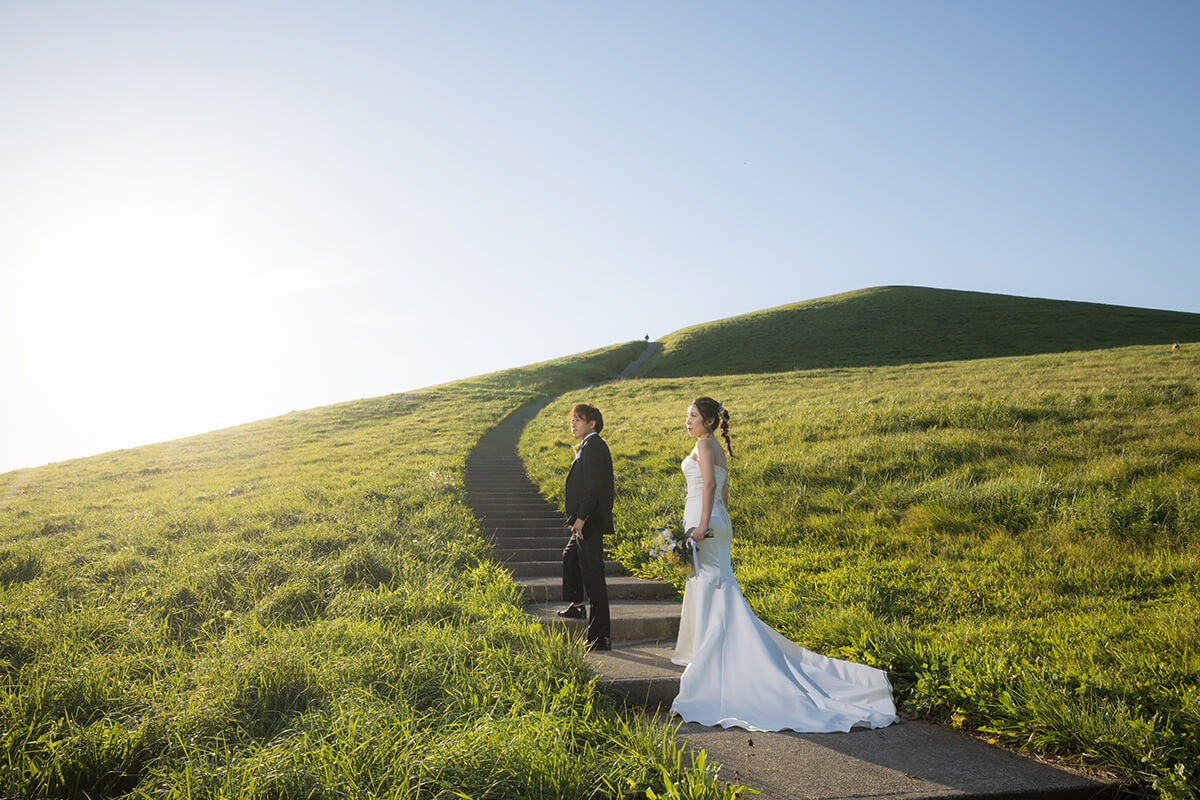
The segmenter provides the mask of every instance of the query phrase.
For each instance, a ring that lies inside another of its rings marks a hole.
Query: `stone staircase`
[[[1116,784],[1102,777],[1089,776],[987,744],[960,731],[920,721],[905,721],[885,729],[841,734],[755,733],[683,723],[675,736],[688,747],[702,749],[722,765],[722,779],[753,788],[763,800],[836,800],[956,798],[1082,800],[1114,796]],[[554,612],[561,607],[561,552],[568,537],[563,515],[539,495],[516,452],[522,428],[553,399],[549,398],[517,410],[481,439],[465,465],[468,498],[498,558],[509,568],[528,598],[528,612],[549,628],[582,638],[586,623],[557,617]],[[669,663],[679,625],[680,602],[672,585],[627,576],[617,562],[606,562],[606,576],[612,614],[612,651],[587,654],[603,689],[626,702],[633,713],[665,714],[678,690],[682,669]]]
[[[528,477],[517,453],[517,442],[526,423],[549,403],[548,399],[517,410],[482,438],[466,463],[465,482],[469,500],[496,555],[523,588],[529,601],[528,612],[548,627],[572,636],[583,636],[587,622],[560,618],[554,613],[564,605],[561,588],[562,552],[569,536],[562,513],[543,498]],[[605,568],[612,621],[612,651],[592,653],[588,656],[608,691],[640,705],[668,704],[677,692],[680,669],[668,662],[679,624],[680,602],[672,585],[627,575],[618,562],[608,561]]]

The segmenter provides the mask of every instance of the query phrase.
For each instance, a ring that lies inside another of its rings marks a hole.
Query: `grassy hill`
[[[686,407],[695,396],[708,393],[724,402],[732,415],[731,512],[735,533],[734,570],[757,615],[805,647],[886,669],[904,711],[977,731],[996,741],[1114,771],[1129,780],[1132,791],[1165,797],[1200,796],[1200,347],[1157,346],[888,366],[629,380],[599,387],[592,400],[603,410],[617,477],[617,534],[611,548],[634,572],[683,580],[646,556],[646,538],[657,523],[681,513],[684,487],[679,465],[692,446],[682,427]],[[528,469],[549,497],[561,491],[561,464],[570,459],[560,431],[566,400],[549,405],[527,428],[521,447]],[[711,348],[719,349],[719,330],[705,330]]]
[[[658,377],[775,372],[805,369],[888,365],[1100,349],[1133,345],[1169,345],[1173,342],[1200,342],[1200,314],[916,287],[890,286],[839,294],[685,328],[662,338],[663,350],[639,369],[639,377]]]
[[[728,795],[708,775],[682,766],[666,728],[625,723],[583,667],[582,650],[548,634],[524,615],[517,586],[490,557],[464,499],[462,475],[466,456],[487,428],[531,399],[614,374],[644,348],[639,342],[427,389],[315,409],[214,433],[0,475],[0,796],[7,798],[371,798],[624,796],[683,782],[695,797]]]
[[[523,615],[512,579],[491,559],[462,500],[465,457],[491,424],[530,400],[612,375],[643,347],[638,342],[408,393],[320,408],[200,436],[0,475],[0,797],[543,797],[640,796],[649,788],[688,797],[723,796],[709,776],[685,769],[662,727],[627,725],[591,683],[579,650],[545,634]],[[1200,794],[1200,346],[1168,352],[1170,341],[1200,342],[1200,315],[889,286],[827,298],[685,329],[668,337],[641,377],[594,388],[615,458],[619,496],[615,553],[634,570],[653,575],[641,539],[662,516],[681,511],[684,407],[697,393],[717,396],[733,413],[732,507],[738,579],[759,616],[807,647],[888,669],[905,711],[978,731],[996,740],[1120,772],[1134,791],[1174,798]],[[562,485],[564,396],[535,418],[521,444],[528,468],[552,498]]]

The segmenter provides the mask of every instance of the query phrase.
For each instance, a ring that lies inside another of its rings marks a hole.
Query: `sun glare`
[[[236,420],[236,412],[219,407],[235,398],[252,402],[254,361],[247,356],[270,316],[265,283],[257,277],[280,229],[233,194],[235,183],[221,171],[146,155],[58,165],[54,182],[30,194],[42,208],[30,209],[30,219],[42,221],[23,232],[23,241],[11,243],[21,268],[5,278],[12,294],[10,329],[21,333],[21,362],[28,374],[22,402],[55,411],[58,426],[78,426],[79,454],[196,432]]]

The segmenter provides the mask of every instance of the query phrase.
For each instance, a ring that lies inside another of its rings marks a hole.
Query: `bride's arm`
[[[701,441],[697,447],[697,458],[703,483],[701,516],[691,536],[696,542],[700,542],[708,529],[714,503],[715,493],[715,480],[714,457],[711,449]]]

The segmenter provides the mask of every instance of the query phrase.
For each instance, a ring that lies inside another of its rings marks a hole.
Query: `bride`
[[[683,525],[691,530],[698,570],[686,580],[679,634],[672,661],[686,667],[671,711],[686,721],[758,731],[791,730],[801,732],[849,731],[854,726],[881,728],[897,720],[890,684],[884,672],[864,665],[829,658],[801,648],[758,619],[745,601],[731,569],[732,527],[728,513],[727,452],[732,455],[728,431],[729,413],[714,399],[702,396],[687,408],[686,431],[698,441],[681,466],[688,486]],[[719,424],[725,443],[725,452],[713,437]]]

